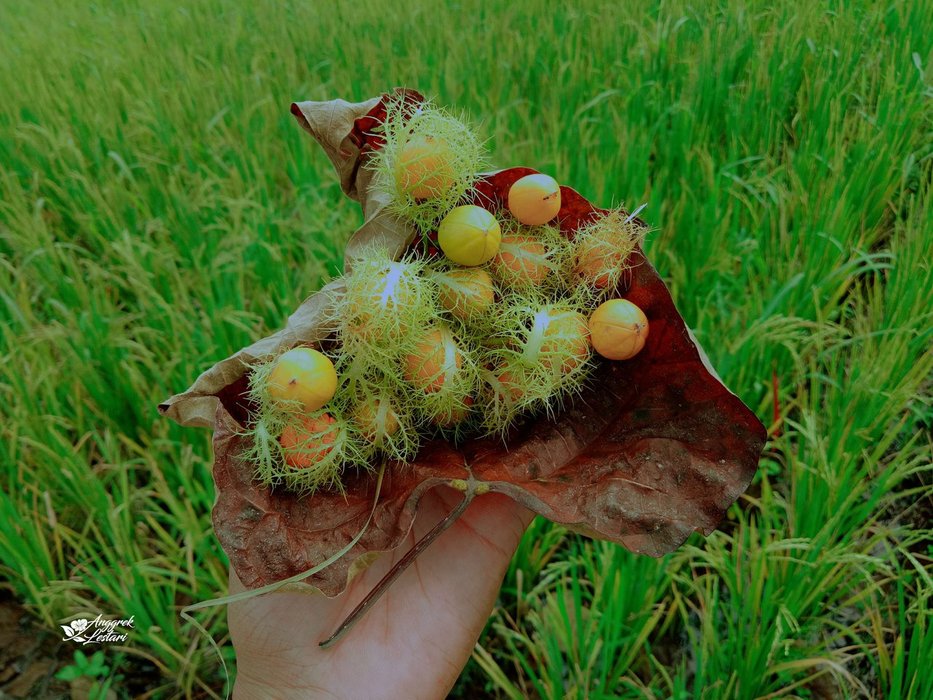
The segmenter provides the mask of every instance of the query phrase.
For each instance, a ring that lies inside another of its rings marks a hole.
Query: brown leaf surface
[[[346,557],[306,581],[330,596],[340,594],[354,570],[376,553],[396,547],[408,533],[422,495],[435,486],[471,475],[542,515],[591,536],[616,541],[637,552],[659,557],[680,545],[692,531],[713,532],[729,505],[745,490],[754,474],[767,434],[755,415],[718,380],[676,309],[665,285],[639,250],[624,295],[645,310],[651,330],[645,349],[630,362],[602,362],[588,391],[552,421],[543,418],[527,421],[503,441],[492,439],[473,440],[457,448],[439,439],[425,444],[414,464],[390,464],[371,526]],[[159,408],[184,424],[213,424],[217,499],[213,515],[214,528],[240,579],[251,589],[309,569],[347,544],[360,531],[372,507],[374,480],[367,474],[347,474],[345,494],[322,492],[303,498],[261,487],[252,480],[252,467],[241,459],[244,438],[236,433],[248,410],[244,402],[246,364],[294,343],[321,340],[330,330],[316,322],[326,301],[319,292],[304,302],[285,329],[209,369],[190,389]],[[385,203],[369,189],[370,173],[364,168],[366,152],[381,145],[377,129],[384,102],[372,100],[364,103],[300,103],[291,107],[299,122],[322,144],[340,176],[344,191],[362,203],[366,221],[347,247],[348,266],[358,245],[379,238],[401,255],[415,233],[384,212]],[[535,170],[515,168],[487,175],[477,188],[476,203],[498,209],[513,181]],[[599,211],[572,189],[563,187],[560,228],[568,235]],[[418,93],[405,91],[405,99],[420,100]]]

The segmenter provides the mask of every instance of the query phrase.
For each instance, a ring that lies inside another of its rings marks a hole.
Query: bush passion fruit
[[[594,349],[605,358],[612,360],[627,360],[638,354],[643,348],[648,337],[649,327],[647,318],[642,310],[636,305],[626,299],[611,299],[600,305],[590,316],[588,325]]]

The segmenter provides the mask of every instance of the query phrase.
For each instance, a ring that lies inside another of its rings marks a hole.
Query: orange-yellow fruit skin
[[[383,407],[380,400],[361,402],[354,411],[354,419],[364,437],[372,442],[394,434],[398,431],[399,425],[398,417],[390,405],[385,407],[384,416],[380,417]]]
[[[400,191],[420,200],[441,196],[451,188],[456,178],[453,165],[454,158],[453,150],[445,139],[422,135],[411,138],[402,148],[399,154],[396,172],[397,184]]]
[[[278,400],[298,401],[306,411],[315,411],[322,407],[334,396],[337,386],[337,375],[333,363],[323,354],[311,348],[305,347],[298,347],[285,352],[277,359],[268,379],[267,388],[270,398]]]
[[[561,195],[559,185],[555,179],[545,174],[532,174],[519,179],[511,187],[508,194],[508,208],[512,215],[522,223],[528,225],[542,225],[552,220],[559,212],[561,205]]]
[[[473,267],[486,263],[498,252],[501,238],[501,228],[494,215],[481,207],[474,205],[457,206],[447,214],[438,228],[438,244],[448,259],[460,265]]]
[[[590,357],[590,333],[586,317],[575,311],[555,313],[544,332],[544,341],[541,346],[543,364],[550,366],[549,354],[560,353],[568,353],[562,365],[562,370],[566,373],[570,372],[580,366]]]
[[[332,427],[336,420],[327,413],[316,417],[302,417],[300,427],[289,425],[284,428],[279,439],[287,465],[298,469],[311,467],[324,459],[332,451],[337,431]]]
[[[515,285],[535,285],[543,283],[551,269],[543,261],[546,251],[544,244],[530,236],[511,234],[502,238],[499,252],[492,261],[498,277],[507,283]]]
[[[454,285],[441,283],[439,287],[438,300],[442,308],[461,320],[468,320],[484,313],[493,305],[495,298],[495,292],[492,278],[485,270],[477,269],[456,269],[443,273],[443,277],[453,281]]]
[[[589,326],[592,344],[595,350],[604,357],[611,360],[624,360],[632,358],[642,350],[648,337],[649,325],[646,316],[638,306],[624,299],[612,299],[603,303],[594,311],[589,320]]]
[[[436,328],[426,332],[404,360],[404,373],[406,380],[427,393],[439,391],[443,388],[446,382],[462,365],[462,354],[450,332],[445,329]]]

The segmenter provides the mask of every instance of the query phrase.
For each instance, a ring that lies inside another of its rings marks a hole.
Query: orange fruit
[[[613,278],[618,279],[618,273],[623,268],[627,254],[634,247],[626,241],[621,233],[614,236],[609,236],[602,240],[585,240],[576,244],[574,273],[599,289],[605,289],[612,283]]]
[[[415,345],[412,351],[405,356],[403,369],[405,378],[415,386],[429,393],[439,391],[451,380],[462,365],[462,354],[451,332],[446,327],[436,327],[425,332]]]
[[[507,206],[512,215],[522,223],[528,225],[540,225],[552,220],[559,212],[561,205],[561,194],[559,185],[555,179],[545,174],[532,174],[519,179],[509,189]]]
[[[531,236],[511,234],[502,238],[499,251],[493,260],[493,267],[497,277],[510,286],[528,286],[540,284],[545,280],[551,269],[547,260],[547,249],[543,243]]]
[[[279,438],[284,453],[286,464],[294,468],[307,468],[313,466],[324,459],[331,452],[336,436],[335,419],[327,413],[315,417],[303,416],[299,426],[289,425],[284,428]]]
[[[400,151],[396,171],[396,183],[400,191],[420,200],[442,196],[451,188],[456,179],[454,164],[455,158],[452,148],[446,140],[428,135],[417,135],[408,140]]]

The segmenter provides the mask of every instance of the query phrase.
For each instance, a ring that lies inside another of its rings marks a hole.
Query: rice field
[[[136,618],[128,643],[103,647],[106,666],[87,675],[120,697],[224,697],[224,675],[215,649],[178,610],[227,591],[227,561],[211,530],[211,435],[162,420],[154,407],[216,361],[280,327],[294,306],[340,271],[344,243],[362,217],[344,196],[325,156],[288,113],[292,100],[367,99],[399,85],[416,88],[473,119],[499,166],[526,165],[553,174],[599,204],[647,205],[640,215],[655,228],[645,247],[725,383],[769,425],[770,440],[755,482],[711,538],[697,537],[658,561],[583,538],[539,518],[533,522],[511,564],[496,607],[451,698],[933,698],[931,425],[933,421],[933,2],[870,2],[492,2],[329,3],[214,0],[85,3],[8,1],[0,4],[0,571],[0,581],[40,629],[58,641],[59,622],[81,611]],[[224,610],[213,608],[198,616],[233,664]],[[32,697],[58,697],[69,685],[49,679]],[[72,646],[57,645],[58,668],[72,663]]]

